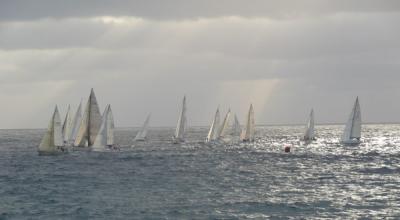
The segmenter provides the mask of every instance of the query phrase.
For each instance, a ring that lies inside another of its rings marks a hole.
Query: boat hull
[[[172,143],[174,144],[178,144],[183,143],[186,141],[184,139],[180,138],[172,137]]]
[[[351,146],[355,146],[360,144],[361,142],[360,140],[356,139],[352,139],[348,140],[343,140],[340,142],[342,145]]]
[[[74,151],[90,151],[93,149],[90,147],[78,147],[76,146],[71,149]]]
[[[299,141],[303,141],[305,145],[311,144],[312,142],[316,140],[316,138],[308,139],[310,138],[304,138]]]
[[[246,143],[250,142],[254,142],[254,140],[252,139],[243,139],[240,141]]]
[[[144,142],[148,140],[145,138],[138,138],[133,141],[138,142]]]

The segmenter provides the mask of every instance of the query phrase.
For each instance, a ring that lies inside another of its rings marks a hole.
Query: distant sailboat
[[[72,121],[72,129],[70,139],[68,140],[68,144],[73,145],[78,133],[81,121],[82,121],[82,112],[81,108],[82,104],[80,103],[78,108],[76,112]]]
[[[102,118],[97,101],[95,95],[94,91],[92,88],[85,110],[83,117],[80,124],[77,136],[74,143],[74,146],[79,147],[91,147],[94,143],[96,137],[100,128],[102,122]]]
[[[313,140],[315,140],[314,122],[314,113],[313,108],[310,113],[309,118],[306,125],[306,129],[305,133],[303,137],[303,141],[310,142]]]
[[[61,121],[58,109],[58,107],[56,106],[53,114],[50,120],[50,122],[47,130],[38,148],[39,155],[48,155],[60,153],[64,151],[64,145],[62,131]]]
[[[224,120],[221,126],[219,131],[218,136],[219,139],[223,139],[227,134],[228,128],[229,130],[230,117],[231,113],[230,108],[225,116]]]
[[[361,111],[358,97],[357,97],[344,130],[344,132],[341,139],[341,143],[345,145],[356,145],[360,143],[361,133]]]
[[[250,142],[254,141],[255,126],[254,117],[254,112],[252,104],[251,103],[246,119],[246,121],[244,129],[241,134],[241,141],[246,142]]]
[[[63,127],[62,126],[63,139],[65,144],[69,144],[68,143],[71,139],[73,127],[73,120],[72,118],[70,106],[68,104],[68,108],[66,116],[64,120]]]
[[[173,143],[177,144],[185,141],[185,133],[187,120],[186,115],[186,97],[184,96],[182,104],[182,108],[180,113],[176,129],[175,134],[173,137]]]
[[[99,131],[95,139],[94,143],[92,147],[93,150],[102,150],[106,149],[113,148],[114,144],[114,130],[115,126],[114,125],[114,121],[112,112],[110,104],[109,106],[108,104],[103,114],[102,121]]]
[[[220,116],[219,108],[218,107],[215,113],[214,118],[211,125],[207,136],[206,141],[207,142],[215,141],[216,140],[218,136]]]
[[[146,141],[147,139],[148,128],[150,120],[151,114],[149,114],[146,119],[140,131],[139,131],[134,139],[134,141]]]

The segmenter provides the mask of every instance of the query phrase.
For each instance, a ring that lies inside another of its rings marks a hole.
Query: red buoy
[[[284,149],[285,152],[288,153],[289,153],[291,149],[290,146],[286,146]]]

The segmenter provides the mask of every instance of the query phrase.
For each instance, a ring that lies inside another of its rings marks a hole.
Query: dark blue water
[[[195,128],[190,130],[190,142],[183,145],[168,145],[173,129],[154,129],[150,134],[152,139],[150,143],[128,148],[135,133],[130,129],[121,129],[116,132],[116,140],[124,149],[120,152],[74,152],[59,156],[38,156],[36,149],[45,130],[0,130],[0,219],[263,219],[267,218],[280,219],[340,218],[382,218],[387,217],[400,218],[400,125],[368,125],[363,128],[363,144],[357,147],[341,147],[337,142],[342,126],[317,126],[319,141],[309,146],[300,146],[297,140],[303,131],[303,127],[259,127],[257,131],[258,140],[254,143],[229,146],[206,146],[197,142],[203,140],[207,132],[205,128]],[[293,152],[287,155],[281,150],[285,144],[293,146]]]

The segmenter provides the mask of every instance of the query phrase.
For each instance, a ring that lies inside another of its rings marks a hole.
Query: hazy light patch
[[[314,106],[319,122],[343,122],[356,95],[360,96],[367,121],[373,117],[374,121],[392,121],[400,110],[393,100],[399,99],[399,89],[395,84],[398,80],[398,62],[399,35],[396,23],[399,19],[399,13],[361,13],[335,12],[316,17],[302,16],[292,19],[274,19],[263,15],[241,16],[231,16],[224,14],[209,17],[193,16],[177,19],[154,19],[140,15],[119,16],[118,14],[92,15],[70,18],[47,18],[17,22],[0,22],[0,86],[15,86],[16,90],[2,94],[1,103],[10,103],[11,98],[5,96],[15,97],[18,92],[24,91],[27,98],[17,97],[18,102],[30,99],[34,105],[42,105],[43,112],[48,111],[41,119],[27,126],[41,126],[47,121],[54,104],[38,91],[34,91],[33,83],[61,82],[70,81],[73,86],[66,89],[58,98],[63,106],[77,103],[82,97],[86,97],[91,87],[95,88],[100,104],[111,103],[115,112],[116,124],[126,126],[142,123],[149,110],[154,113],[154,124],[173,126],[176,122],[177,108],[183,93],[188,95],[190,120],[192,124],[207,125],[219,103],[224,113],[229,106],[243,120],[250,103],[254,104],[257,123],[303,123],[310,107]],[[18,111],[9,113],[14,116],[30,114],[31,109],[18,107]],[[5,127],[16,127],[15,123],[0,119]],[[49,92],[53,92],[52,86],[46,88]],[[22,90],[22,83],[28,88]]]
[[[0,128],[29,128],[46,127],[48,122],[42,119],[50,118],[56,104],[60,104],[63,100],[59,99],[73,86],[73,81],[45,81],[47,82],[24,83],[3,85],[0,89],[0,99],[3,102],[8,104],[2,106],[2,115],[7,115],[8,117],[2,118],[2,125]]]
[[[247,113],[250,104],[253,104],[255,113],[256,120],[263,117],[257,115],[264,113],[264,109],[268,107],[268,102],[271,96],[273,96],[282,80],[278,79],[266,79],[264,80],[254,80],[232,81],[223,82],[220,87],[217,97],[218,100],[223,100],[223,104],[226,106],[233,106],[232,111],[237,113],[240,120],[243,121],[245,116]]]
[[[142,18],[138,17],[129,17],[125,16],[123,17],[105,16],[99,16],[101,17],[96,17],[89,19],[96,22],[101,22],[105,24],[122,25],[130,25],[128,26],[144,24],[145,22],[146,21]]]

